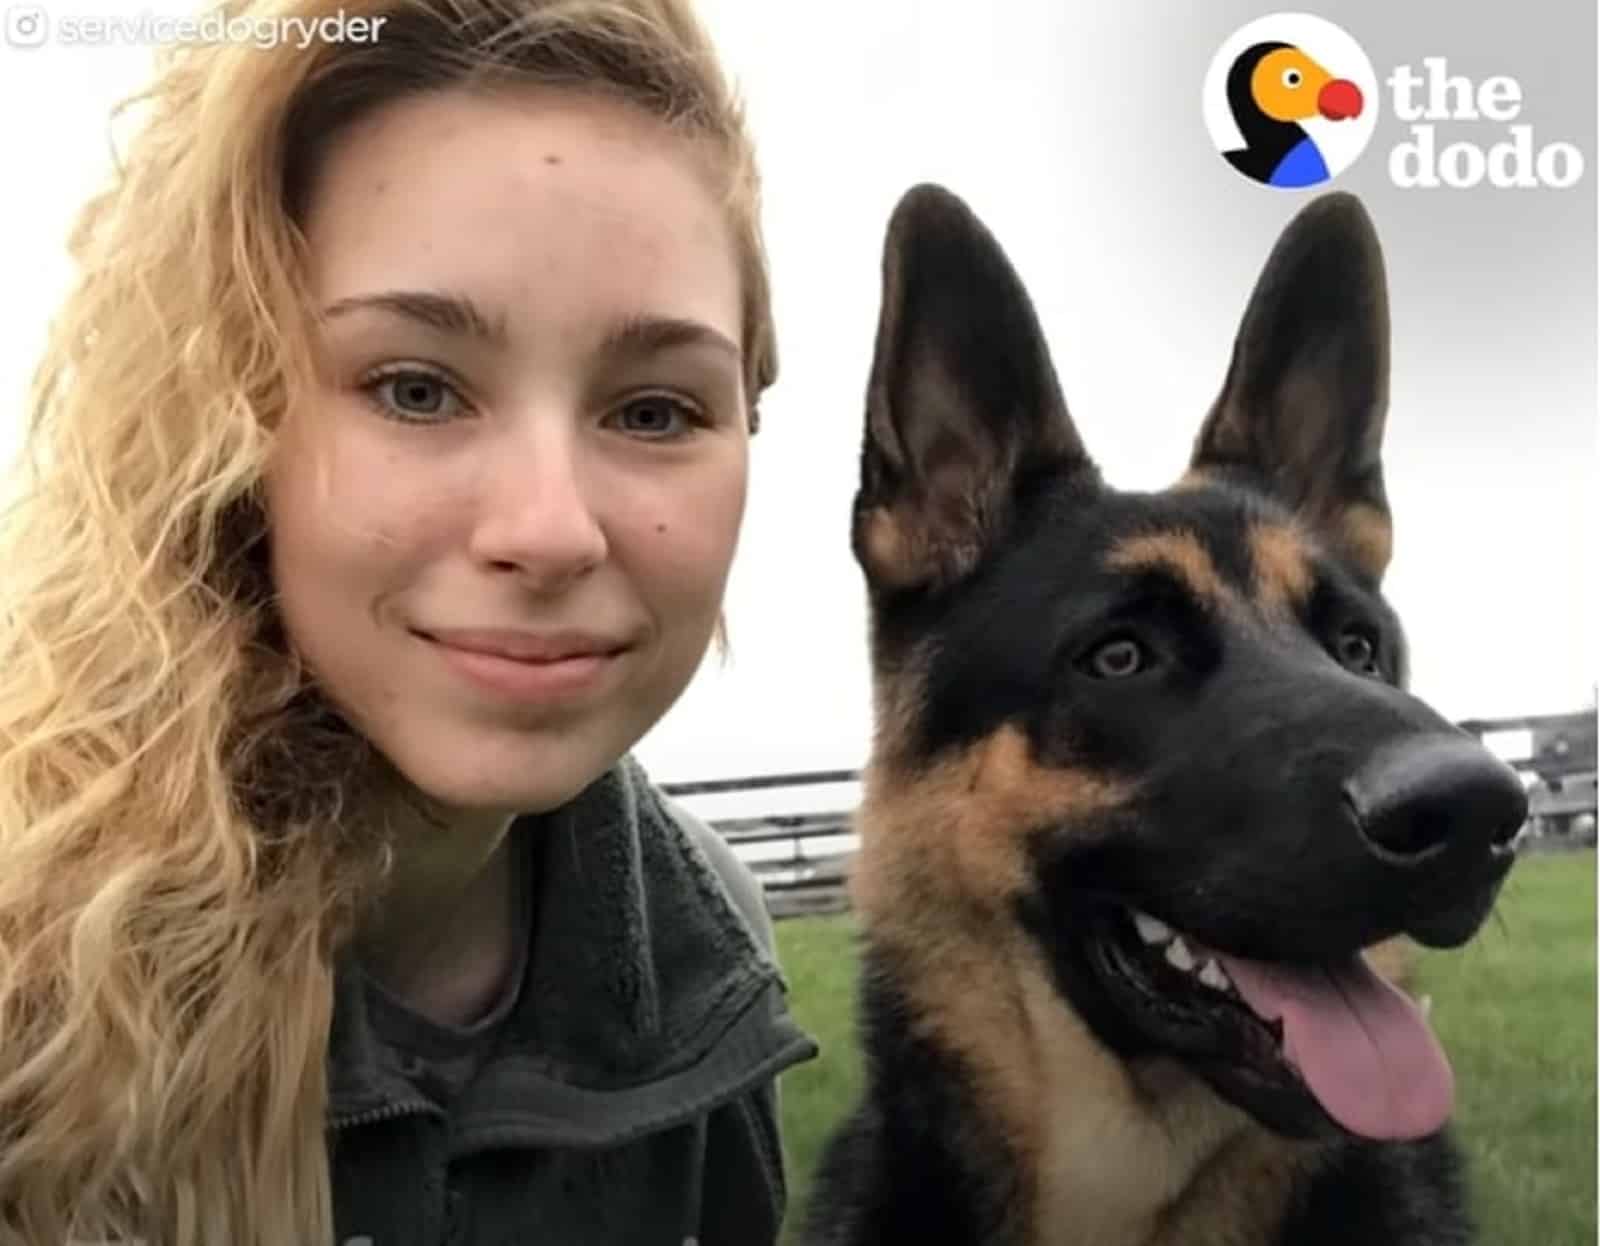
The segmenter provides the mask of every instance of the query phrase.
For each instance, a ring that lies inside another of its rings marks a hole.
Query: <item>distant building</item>
[[[1514,730],[1528,733],[1528,756],[1505,759],[1528,780],[1530,830],[1539,835],[1571,835],[1591,843],[1595,840],[1597,797],[1597,718],[1592,710],[1579,713],[1497,720],[1469,720],[1460,726],[1481,737]]]

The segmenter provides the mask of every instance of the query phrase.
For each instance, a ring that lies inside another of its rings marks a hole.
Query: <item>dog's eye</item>
[[[1350,627],[1342,631],[1336,640],[1335,655],[1342,664],[1352,671],[1363,674],[1378,674],[1376,639],[1368,629],[1357,627]]]
[[[1090,654],[1088,662],[1090,671],[1097,677],[1109,679],[1125,678],[1142,670],[1147,664],[1147,653],[1138,641],[1125,637],[1108,641],[1099,646]]]

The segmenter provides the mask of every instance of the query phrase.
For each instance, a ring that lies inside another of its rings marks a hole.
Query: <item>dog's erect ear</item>
[[[1021,473],[1044,469],[1093,471],[1068,414],[1031,301],[999,245],[964,203],[943,188],[923,184],[906,193],[891,216],[883,259],[883,297],[868,392],[860,487],[855,503],[853,547],[871,585],[877,590],[938,589],[963,578],[1007,527],[1014,486]]]
[[[1313,201],[1289,223],[1267,261],[1245,311],[1224,385],[1197,439],[1192,466],[1198,472],[1240,473],[1271,491],[1376,584],[1388,565],[1392,529],[1382,476],[1381,445],[1388,399],[1389,319],[1383,256],[1370,218],[1354,196],[1336,192]]]

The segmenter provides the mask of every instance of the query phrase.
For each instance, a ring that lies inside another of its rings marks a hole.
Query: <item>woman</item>
[[[714,835],[655,793],[627,752],[682,693],[713,635],[744,504],[748,439],[775,361],[751,152],[737,107],[685,0],[263,0],[226,9],[234,22],[364,15],[377,37],[340,43],[254,39],[171,50],[114,185],[90,204],[70,239],[82,276],[57,322],[33,394],[27,477],[0,533],[5,599],[0,683],[0,1242],[214,1244],[774,1241],[784,1201],[774,1078],[816,1050],[786,1015],[760,891]]]

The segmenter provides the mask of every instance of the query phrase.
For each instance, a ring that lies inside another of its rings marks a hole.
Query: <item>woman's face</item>
[[[741,286],[732,237],[695,146],[627,104],[569,91],[533,89],[501,97],[442,92],[393,106],[346,133],[329,152],[306,218],[324,366],[317,401],[289,414],[267,481],[273,572],[288,633],[332,698],[413,785],[448,808],[499,813],[551,809],[581,791],[641,737],[680,695],[703,657],[717,617],[744,507],[748,448],[741,356]]]

